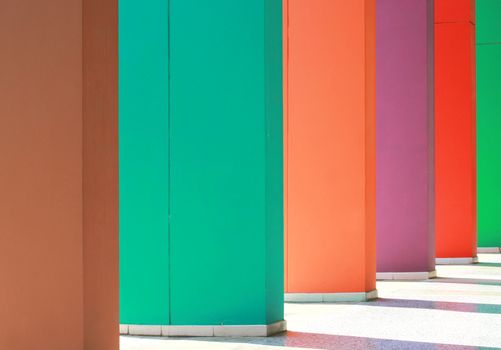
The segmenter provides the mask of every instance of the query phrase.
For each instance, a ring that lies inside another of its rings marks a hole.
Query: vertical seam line
[[[167,231],[168,239],[168,324],[172,325],[172,291],[171,284],[172,280],[171,271],[171,219],[171,157],[171,17],[170,19],[171,11],[171,1],[167,0],[167,38],[168,42],[167,49],[167,89],[168,87],[167,96],[167,116],[168,138],[168,163],[167,168],[168,176],[168,227]]]

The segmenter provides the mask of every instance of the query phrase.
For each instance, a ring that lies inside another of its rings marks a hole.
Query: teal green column
[[[120,0],[120,174],[121,324],[129,325],[212,326],[243,325],[270,325],[283,320],[283,216],[282,115],[282,0]],[[140,327],[129,326],[128,333],[141,334]],[[158,328],[143,328],[144,333],[157,334]],[[165,326],[161,334],[170,331]],[[213,326],[214,336],[219,331]]]
[[[500,19],[501,13],[501,0],[476,0],[477,24],[477,142],[478,172],[477,176],[478,188],[478,241],[479,247],[501,247],[501,128],[501,23]]]

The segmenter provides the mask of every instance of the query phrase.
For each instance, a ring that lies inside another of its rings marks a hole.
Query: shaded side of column
[[[83,162],[83,237],[84,281],[84,350],[119,350],[119,285],[118,180],[118,0],[84,0],[83,5]]]

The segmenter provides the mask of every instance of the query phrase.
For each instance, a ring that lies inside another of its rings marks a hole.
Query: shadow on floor
[[[500,267],[501,269],[501,263],[493,263],[483,262],[479,262],[481,263],[477,263],[471,266],[481,266],[496,267]]]
[[[423,281],[421,282],[430,283],[453,283],[481,285],[501,286],[501,280],[497,279],[489,279],[481,278],[483,279],[470,278],[466,278],[444,277],[440,277],[439,275],[439,277],[428,280]]]
[[[501,314],[501,305],[489,304],[482,304],[458,302],[431,301],[423,300],[379,298],[378,298],[377,300],[361,303],[336,303],[336,305],[342,304],[371,306],[386,307],[414,308],[419,309],[428,309],[450,311],[479,313],[496,314]]]
[[[315,349],[338,350],[490,350],[495,348],[452,345],[393,340],[331,335],[310,333],[294,332],[289,331],[273,336],[265,338],[170,338],[165,340],[188,340],[202,342],[213,342],[271,346]]]
[[[452,277],[438,276],[438,277],[425,280],[418,280],[414,281],[406,280],[386,280],[376,281],[379,283],[384,283],[388,284],[397,283],[412,283],[416,282],[421,283],[452,283],[486,285],[497,286],[501,286],[501,279],[476,278],[464,277]]]

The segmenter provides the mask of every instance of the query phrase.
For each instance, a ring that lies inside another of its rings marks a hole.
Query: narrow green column
[[[477,112],[478,186],[478,247],[489,248],[501,247],[501,188],[500,184],[501,172],[501,72],[501,23],[499,19],[501,12],[501,0],[476,0],[477,18]]]
[[[120,0],[120,74],[121,268],[121,313],[122,333],[152,335],[266,335],[283,329],[283,216],[282,117],[282,0],[148,0]]]

